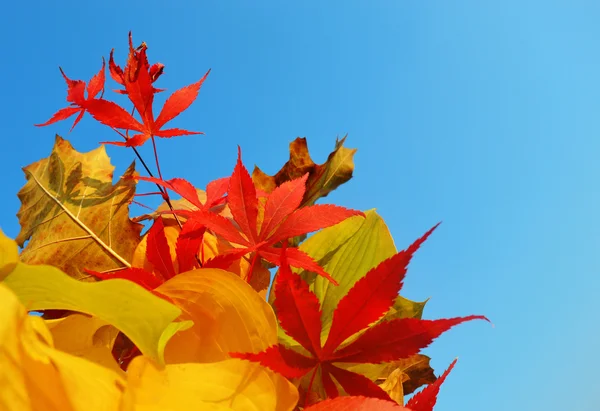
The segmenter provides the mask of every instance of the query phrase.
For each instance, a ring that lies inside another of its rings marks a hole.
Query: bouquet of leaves
[[[24,168],[27,181],[18,194],[22,204],[18,214],[21,230],[14,242],[0,232],[0,410],[25,410],[397,410],[432,411],[440,386],[456,362],[437,378],[421,350],[451,327],[483,316],[422,320],[424,304],[398,296],[411,258],[437,225],[399,253],[383,220],[374,210],[364,212],[316,202],[352,177],[354,152],[340,139],[324,164],[313,163],[304,138],[291,142],[289,160],[273,177],[255,168],[251,176],[243,163],[240,149],[231,175],[208,183],[202,191],[184,178],[164,178],[159,165],[156,139],[202,133],[166,126],[195,101],[208,72],[197,82],[174,92],[155,117],[154,96],[164,91],[153,86],[163,73],[163,64],[149,65],[146,44],[134,48],[130,33],[127,63],[119,67],[110,51],[109,74],[134,106],[127,109],[104,98],[106,65],[87,83],[65,77],[68,106],[57,111],[42,127],[75,116],[74,128],[86,113],[115,132],[122,140],[103,143],[132,148],[145,173],[138,174],[134,162],[114,184],[113,168],[103,146],[85,154],[75,151],[69,142],[58,136],[50,156]],[[164,204],[142,216],[130,218],[130,204],[150,194],[160,195]],[[157,167],[154,175],[136,148],[151,142]],[[139,181],[157,187],[152,193],[135,194]],[[423,388],[405,404],[404,396]]]

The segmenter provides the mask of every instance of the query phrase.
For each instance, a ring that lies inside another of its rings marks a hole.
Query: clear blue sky
[[[69,122],[39,129],[33,127],[64,105],[65,87],[57,67],[61,65],[70,77],[88,80],[114,46],[118,60],[125,61],[128,30],[133,30],[135,43],[148,42],[150,59],[167,65],[159,86],[172,90],[196,81],[209,68],[213,68],[196,104],[173,125],[205,131],[206,135],[159,141],[166,177],[183,176],[199,185],[232,172],[238,144],[242,146],[245,163],[273,172],[287,159],[287,144],[297,136],[307,136],[315,160],[324,161],[337,135],[349,134],[347,146],[359,148],[354,179],[327,199],[358,209],[378,208],[401,249],[441,219],[443,224],[412,263],[403,295],[416,300],[432,297],[424,315],[435,318],[475,313],[488,315],[496,328],[482,322],[462,325],[440,338],[427,351],[438,374],[458,355],[460,361],[440,394],[438,411],[574,410],[598,411],[600,285],[598,252],[600,244],[600,160],[600,3],[593,1],[322,1],[286,2],[130,1],[13,1],[4,6],[0,36],[2,44],[2,125],[0,226],[13,238],[18,232],[16,193],[25,181],[19,168],[50,154],[54,132],[67,136],[79,151],[86,151],[114,135],[88,117],[68,137]],[[131,162],[132,152],[110,147],[109,152],[120,172]]]

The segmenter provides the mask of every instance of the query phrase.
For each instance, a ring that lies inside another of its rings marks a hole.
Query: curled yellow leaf
[[[175,276],[155,290],[166,296],[183,311],[180,320],[191,320],[195,323],[190,329],[177,333],[169,342],[165,351],[166,363],[203,362],[212,362],[228,359],[228,352],[259,352],[277,343],[277,324],[275,315],[269,304],[244,281],[235,274],[217,269],[198,269]]]

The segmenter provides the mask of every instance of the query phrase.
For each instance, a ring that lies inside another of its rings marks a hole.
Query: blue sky
[[[591,411],[600,409],[598,396],[600,288],[598,250],[600,243],[600,192],[598,188],[600,141],[600,3],[589,1],[351,1],[303,2],[113,1],[12,2],[3,8],[2,41],[2,96],[3,140],[0,171],[5,177],[0,190],[0,226],[11,238],[18,234],[16,193],[25,181],[20,168],[50,154],[55,132],[69,138],[77,150],[86,151],[114,135],[87,117],[69,136],[70,121],[40,129],[33,127],[64,105],[65,86],[58,70],[59,64],[71,78],[90,79],[113,46],[118,60],[125,61],[128,30],[133,30],[135,43],[147,42],[150,59],[167,65],[159,86],[173,90],[198,80],[209,67],[213,69],[196,103],[173,123],[177,126],[203,131],[207,134],[158,142],[165,177],[182,176],[201,186],[212,179],[230,174],[240,144],[247,167],[257,164],[272,174],[287,160],[287,144],[297,136],[306,136],[315,161],[324,161],[337,136],[348,134],[347,146],[357,148],[355,178],[326,200],[358,209],[378,208],[401,249],[441,219],[444,223],[411,263],[403,295],[416,301],[431,297],[424,316],[434,318],[472,314],[487,314],[496,327],[481,322],[462,325],[437,340],[427,351],[438,374],[458,355],[460,361],[441,391],[437,411],[573,410]],[[110,147],[109,153],[120,172],[130,163],[132,152]]]

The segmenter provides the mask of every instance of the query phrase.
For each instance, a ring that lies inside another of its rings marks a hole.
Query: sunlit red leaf
[[[60,70],[68,86],[67,95],[67,101],[71,103],[71,107],[68,107],[58,110],[47,122],[35,125],[39,127],[49,125],[68,118],[74,114],[79,113],[72,126],[71,131],[81,119],[86,111],[89,111],[89,103],[94,100],[97,95],[104,89],[105,77],[105,62],[103,58],[102,66],[100,70],[90,81],[87,87],[87,97],[85,96],[86,86],[86,82],[79,80],[72,80],[67,77],[61,68]]]
[[[373,323],[383,316],[392,306],[400,291],[407,267],[414,253],[418,248],[429,236],[437,226],[437,225],[412,244],[406,251],[402,251],[381,263],[375,268],[368,272],[366,276],[359,280],[348,293],[339,303],[337,308],[334,312],[333,322],[324,349],[329,354],[345,340],[352,335]]]
[[[176,273],[171,259],[170,248],[165,235],[162,218],[157,218],[148,233],[146,255],[147,259],[151,262],[157,271],[166,279],[172,278]]]

